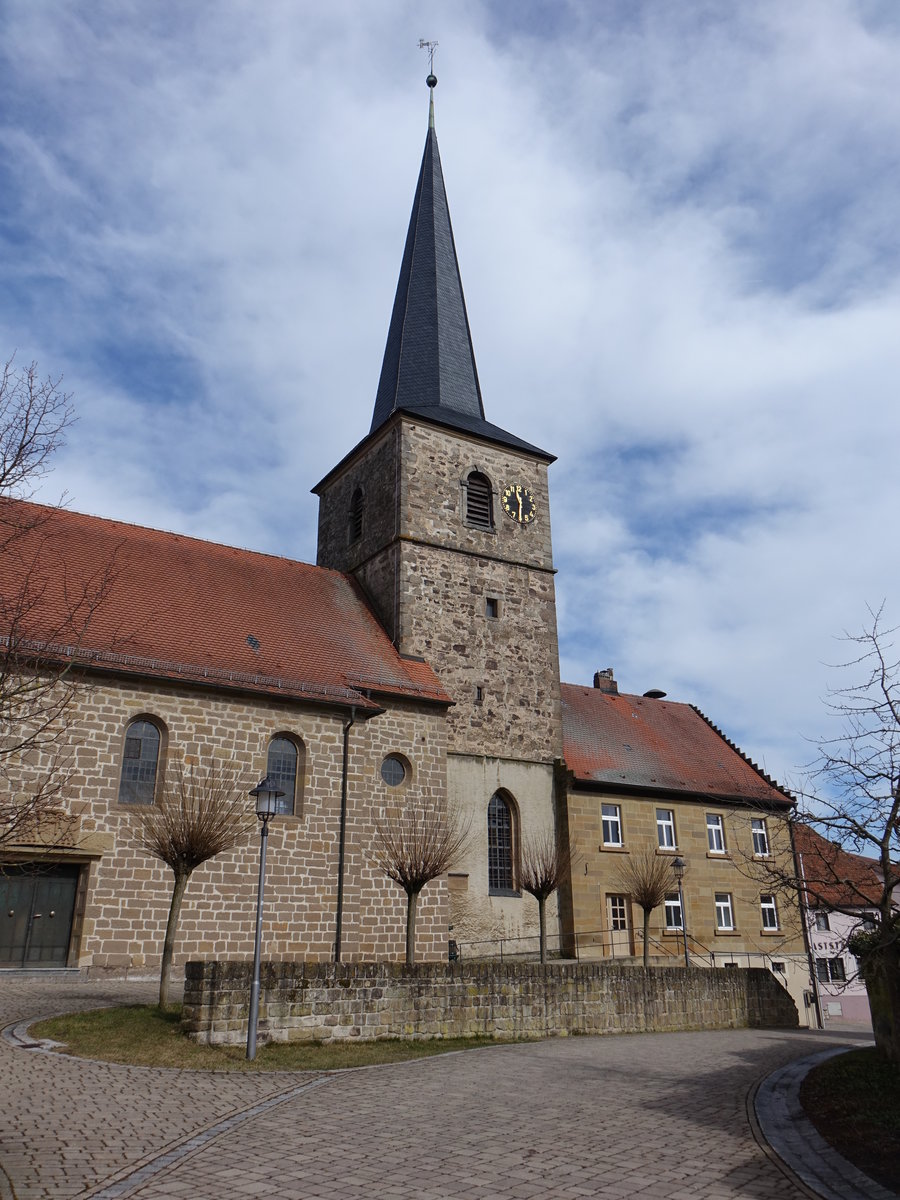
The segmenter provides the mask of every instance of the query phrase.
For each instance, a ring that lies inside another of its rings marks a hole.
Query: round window
[[[389,755],[383,761],[381,765],[381,776],[385,783],[393,787],[399,786],[404,781],[406,774],[406,768],[403,761],[399,756],[393,755]]]

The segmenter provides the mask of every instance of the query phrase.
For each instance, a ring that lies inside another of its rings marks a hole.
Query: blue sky
[[[0,12],[0,349],[64,379],[80,416],[42,496],[68,495],[72,508],[313,560],[317,506],[308,488],[367,432],[425,130],[427,61],[417,39],[437,39],[437,129],[488,419],[560,456],[551,473],[563,678],[580,683],[611,664],[624,691],[662,687],[672,698],[696,703],[772,773],[797,783],[815,737],[829,730],[822,699],[845,653],[838,636],[865,623],[867,602],[899,622],[900,564],[895,548],[900,430],[900,221],[900,18],[893,0],[757,0],[752,4],[453,0],[301,1],[10,0]]]

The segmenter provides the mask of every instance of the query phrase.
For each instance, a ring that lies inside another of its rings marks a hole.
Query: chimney
[[[593,680],[593,687],[609,694],[618,694],[618,685],[614,678],[612,666],[605,669],[595,672]]]

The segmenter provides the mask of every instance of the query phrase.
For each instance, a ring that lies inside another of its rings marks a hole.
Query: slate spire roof
[[[431,92],[428,130],[394,302],[370,433],[374,432],[399,410],[533,453],[552,462],[552,456],[486,421],[451,223],[434,122],[433,89],[437,82],[433,74],[428,81]]]

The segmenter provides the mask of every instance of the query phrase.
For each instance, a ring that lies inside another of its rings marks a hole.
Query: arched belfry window
[[[494,528],[493,507],[493,496],[490,481],[485,475],[474,470],[468,476],[466,482],[466,519],[468,523],[477,527],[490,530]]]
[[[152,805],[156,798],[161,746],[161,731],[156,723],[144,717],[140,717],[129,724],[126,731],[121,775],[118,796],[119,803],[128,804]]]
[[[512,806],[501,792],[497,792],[491,798],[488,809],[488,874],[489,894],[515,894],[514,861],[514,824]]]
[[[360,540],[362,534],[364,499],[361,487],[357,486],[352,495],[349,514],[348,539],[351,545]]]
[[[298,801],[298,778],[302,758],[298,744],[293,738],[280,734],[269,742],[266,773],[285,794],[276,801],[276,815],[300,815],[300,807]]]

